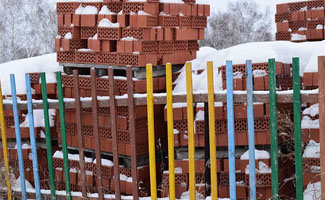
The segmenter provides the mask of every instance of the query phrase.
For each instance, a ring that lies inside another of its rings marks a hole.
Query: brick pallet
[[[142,67],[149,63],[155,66],[160,65],[164,65],[169,62],[175,64],[184,64],[186,61],[194,59],[199,48],[198,40],[204,39],[204,30],[207,26],[207,18],[210,14],[210,6],[195,4],[195,1],[187,2],[183,4],[151,2],[128,2],[124,1],[116,2],[105,1],[101,2],[83,3],[73,2],[57,3],[58,23],[58,36],[56,39],[55,46],[57,53],[57,60],[61,63],[72,63],[123,66],[130,65],[136,67]],[[92,15],[84,10],[93,10]]]
[[[277,27],[276,40],[284,40],[297,42],[312,41],[319,41],[324,39],[324,25],[325,13],[324,8],[325,6],[324,1],[319,0],[317,1],[308,1],[296,2],[292,3],[278,4],[276,8],[275,22],[277,23]]]

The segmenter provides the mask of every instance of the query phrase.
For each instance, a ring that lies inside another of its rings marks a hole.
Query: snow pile
[[[311,139],[308,145],[307,145],[303,154],[303,158],[320,158],[320,144],[312,140]]]
[[[266,151],[262,150],[259,150],[255,149],[255,160],[268,159],[270,159],[270,153]],[[243,154],[241,155],[240,160],[249,160],[249,150],[247,151]]]
[[[253,76],[256,77],[263,77],[268,75],[266,71],[264,70],[254,70],[253,72]]]
[[[94,15],[98,14],[98,11],[97,7],[93,6],[89,6],[83,7],[81,5],[76,9],[75,14],[86,15]]]
[[[112,28],[120,27],[120,24],[118,23],[113,23],[109,20],[105,18],[103,19],[99,22],[98,28],[99,27],[110,28],[114,27]]]
[[[111,11],[110,10],[107,5],[104,5],[101,9],[99,13],[101,15],[114,15],[117,14]]]
[[[46,55],[18,60],[0,64],[0,77],[3,95],[11,95],[10,82],[10,74],[15,74],[17,94],[26,94],[25,77],[25,73],[43,72],[47,72],[46,77],[47,83],[56,83],[56,77],[54,72],[58,71],[62,71],[62,67],[56,61],[56,54],[48,54]]]
[[[304,116],[301,122],[301,128],[304,129],[318,129],[319,127],[319,119],[312,120],[309,116]]]
[[[69,32],[65,34],[64,39],[68,39],[66,40],[71,39],[72,39],[72,34],[73,33]]]
[[[321,182],[316,182],[318,183],[315,183],[311,184],[313,183],[308,184],[308,185],[304,192],[304,198],[302,199],[307,200],[314,200],[321,199]]]
[[[215,80],[214,85],[216,91],[222,91],[222,85],[221,74],[218,73],[218,68],[226,64],[226,60],[231,60],[235,64],[244,64],[247,59],[251,59],[253,63],[259,63],[268,62],[268,59],[273,58],[280,62],[287,63],[292,63],[292,57],[299,57],[301,66],[300,74],[302,76],[304,72],[317,72],[318,68],[318,56],[325,54],[325,41],[315,42],[295,43],[284,41],[275,41],[273,42],[260,42],[243,44],[221,50],[217,50],[209,47],[202,47],[198,53],[197,58],[192,61],[193,72],[193,86],[194,92],[203,91],[207,91],[207,74],[206,70],[199,75],[196,70],[206,69],[207,61],[213,61],[214,65],[214,76]],[[174,90],[175,93],[184,93],[186,90],[186,86],[185,67],[175,83],[177,84]]]
[[[37,109],[38,110],[33,110],[34,120],[34,124],[35,128],[41,127],[45,127],[44,116],[43,110]],[[49,115],[50,123],[50,127],[54,127],[55,123],[54,121],[55,119],[56,114],[56,110],[54,109],[49,109]],[[22,115],[26,118],[25,119],[20,125],[20,127],[29,127],[29,119],[28,115]]]
[[[294,41],[302,41],[307,40],[307,39],[306,35],[296,34],[291,34],[291,40]]]
[[[68,154],[68,160],[77,161],[79,162],[80,158],[79,159],[79,154]],[[53,158],[62,159],[63,159],[63,152],[61,151],[56,151],[54,155],[53,154]],[[88,163],[92,163],[93,161],[93,159],[91,158],[85,157],[85,162]]]
[[[101,162],[102,166],[113,167],[114,165],[112,161],[107,159],[101,159]],[[95,165],[97,162],[96,158],[93,162]]]
[[[204,121],[204,113],[205,115],[204,111],[200,110],[199,110],[197,114],[196,113],[195,121]]]
[[[269,174],[273,171],[268,167],[268,165],[261,161],[258,164],[258,169],[256,169],[256,173],[259,174]],[[246,174],[249,174],[249,165],[247,165],[245,171]]]
[[[182,194],[180,198],[181,199],[190,199],[190,192],[189,191],[182,193]],[[204,196],[196,191],[196,199],[199,200],[204,200],[205,199]]]
[[[310,115],[308,116],[314,117],[318,115],[319,115],[319,104],[315,104],[311,106],[303,111],[303,115]]]

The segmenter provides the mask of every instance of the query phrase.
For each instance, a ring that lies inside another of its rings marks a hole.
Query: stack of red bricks
[[[130,135],[128,107],[124,106],[122,107],[117,107],[117,126],[119,145],[119,154],[124,155],[131,156],[131,137]],[[147,106],[136,106],[135,115],[134,119],[136,128],[137,135],[141,135],[137,140],[137,155],[148,154],[148,145],[147,110]],[[111,121],[110,108],[98,108],[98,121],[101,144],[101,151],[106,152],[112,152],[112,144]],[[81,114],[82,132],[84,140],[84,148],[92,150],[95,150],[95,141],[93,133],[93,115],[91,107],[90,109],[82,109]],[[72,147],[78,147],[77,137],[76,116],[76,109],[66,109],[65,116],[66,121],[68,145]],[[155,105],[155,119],[156,137],[161,139],[162,143],[166,143],[166,123],[161,123],[163,112],[163,105]],[[73,80],[73,76],[63,75],[62,78],[64,94],[65,98],[74,98],[74,90],[75,86]],[[90,76],[81,76],[79,79],[79,88],[81,97],[91,97],[91,80]],[[96,91],[99,96],[109,96],[109,79],[106,77],[96,78],[97,84]],[[127,78],[114,78],[116,96],[117,95],[123,95],[127,93]],[[154,92],[165,92],[165,77],[161,78],[154,78]],[[146,80],[138,80],[134,79],[134,87],[136,93],[146,93]],[[61,134],[58,132],[59,140],[59,144],[61,144]],[[57,123],[57,129],[60,133],[60,125]]]
[[[207,18],[210,14],[210,6],[197,4],[192,0],[184,0],[184,3],[162,3],[153,0],[145,2],[131,2],[119,0],[115,1],[105,0],[102,2],[61,2],[57,3],[58,22],[58,35],[55,46],[57,51],[57,60],[61,63],[77,63],[124,66],[129,65],[137,67],[145,66],[148,62],[154,66],[163,65],[169,62],[175,64],[183,64],[187,61],[196,58],[196,52],[199,48],[198,40],[204,39],[204,30],[207,26]]]
[[[325,13],[324,9],[325,5],[323,0],[319,0],[315,1],[307,1],[279,4],[277,6],[276,12],[275,19],[277,26],[276,40],[283,40],[299,42],[308,41],[318,41],[324,39],[324,25]]]
[[[254,103],[255,144],[259,148],[268,149],[270,144],[270,121],[269,104],[259,103]],[[175,104],[173,109],[174,119],[174,136],[175,148],[184,148],[188,147],[187,119],[187,104]],[[215,103],[215,126],[217,153],[223,151],[228,145],[227,108],[227,103]],[[235,143],[237,149],[248,148],[247,106],[240,103],[235,103],[234,107],[235,127]],[[195,143],[196,151],[203,151],[205,144],[205,133],[204,108],[203,104],[197,104],[195,110],[195,119],[194,123],[195,127]],[[255,91],[269,91],[268,63],[254,63],[252,67],[253,69],[253,87]],[[249,180],[245,170],[248,160],[241,160],[237,157],[236,161],[237,181],[243,183],[238,185],[237,190],[239,199],[247,199],[249,196]],[[220,197],[229,198],[229,166],[227,158],[217,159],[218,167],[219,191]],[[291,64],[276,62],[277,89],[284,90],[292,89]],[[240,65],[233,65],[233,69],[234,77],[233,82],[235,91],[246,91],[246,64]],[[258,183],[257,188],[261,199],[266,199],[271,196],[271,173],[266,174],[257,174]],[[175,176],[180,176],[177,180],[176,190],[179,194],[187,188],[187,184],[181,184],[185,181],[188,181],[187,161],[178,160],[175,164],[176,168],[181,168],[183,173]],[[196,160],[196,169],[197,177],[205,177],[204,160]],[[281,185],[284,178],[290,177],[293,173],[291,168],[286,167],[284,158],[280,163],[284,170],[281,174]],[[162,188],[163,194],[168,193],[168,174],[164,174]],[[219,72],[223,80],[223,86],[226,90],[226,66],[221,66]],[[291,106],[279,104],[278,109],[280,110],[293,108]],[[288,187],[284,187],[282,194],[288,194]],[[197,189],[204,195],[203,190],[199,185]],[[264,162],[270,168],[270,160]],[[201,181],[197,178],[197,184],[206,183]],[[166,107],[165,109],[165,122],[167,119]],[[259,162],[257,159],[256,165],[258,169]],[[279,138],[279,143],[283,142],[282,138]],[[185,162],[185,164],[180,165],[178,164]]]
[[[101,166],[102,174],[102,181],[104,188],[104,194],[114,194],[115,188],[114,183],[114,179],[113,175],[114,165],[112,161],[108,159],[102,159],[102,168]],[[86,182],[87,191],[91,193],[98,193],[97,170],[97,166],[96,161],[89,157],[85,157]],[[70,181],[72,190],[75,191],[81,191],[81,187],[82,183],[79,162],[79,154],[69,154]],[[63,169],[63,163],[62,152],[57,151],[53,157],[57,190],[65,190],[65,181]],[[122,194],[132,195],[132,179],[131,170],[120,165],[120,188]],[[149,185],[149,166],[145,166],[139,167],[137,171],[139,179],[139,191],[141,196],[147,196],[150,188]]]

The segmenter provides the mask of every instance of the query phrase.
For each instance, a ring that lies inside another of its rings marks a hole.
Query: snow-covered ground
[[[222,85],[221,74],[218,74],[218,68],[223,65],[225,65],[227,60],[231,60],[233,64],[245,64],[246,60],[250,59],[254,63],[259,63],[268,62],[268,59],[273,58],[280,62],[287,63],[292,63],[292,57],[300,57],[300,75],[302,76],[304,72],[318,72],[318,56],[325,55],[325,41],[317,42],[294,43],[286,41],[274,41],[272,42],[259,42],[242,44],[222,50],[218,50],[208,47],[201,48],[196,59],[192,61],[192,66],[194,71],[196,70],[205,69],[207,65],[207,61],[213,61],[214,65],[215,89],[217,91],[223,90]],[[194,91],[207,91],[206,71],[199,75],[196,73],[193,74],[193,87]],[[186,91],[185,70],[184,68],[183,71],[176,81],[176,86],[174,90],[175,93],[183,93]]]
[[[46,55],[18,60],[0,64],[0,77],[2,88],[3,95],[7,95],[11,94],[10,85],[10,74],[15,74],[16,78],[16,82],[17,94],[26,94],[25,77],[25,73],[42,72],[48,72],[46,77],[48,83],[56,82],[55,74],[54,72],[63,70],[56,61],[56,54],[48,54]]]

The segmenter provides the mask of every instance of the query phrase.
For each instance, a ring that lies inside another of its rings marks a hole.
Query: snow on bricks
[[[183,64],[187,61],[195,59],[199,46],[197,40],[204,40],[204,30],[207,26],[207,18],[210,14],[210,5],[195,4],[195,1],[184,1],[184,3],[161,3],[158,1],[136,2],[118,1],[104,1],[102,2],[57,2],[58,24],[58,35],[55,41],[55,48],[57,52],[57,62],[64,63],[99,64],[104,65],[111,64],[119,66],[124,66],[129,65],[137,67],[142,67],[149,63],[155,65],[164,65],[169,62],[175,64]]]
[[[290,3],[278,4],[276,10],[275,20],[277,24],[277,29],[276,40],[285,40],[297,42],[309,41],[322,40],[324,39],[324,23],[325,13],[324,8],[325,6],[324,1],[317,0],[319,1],[308,1],[296,2]]]

